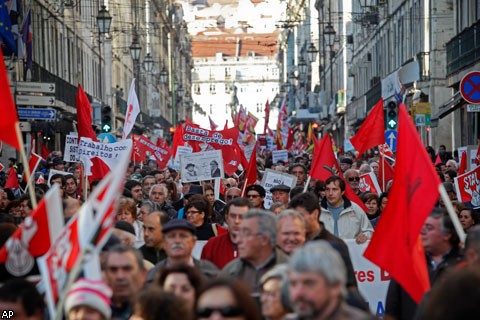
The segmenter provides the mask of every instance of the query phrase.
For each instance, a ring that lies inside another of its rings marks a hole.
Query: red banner
[[[480,166],[466,173],[456,177],[454,180],[455,182],[456,191],[458,200],[462,202],[470,202],[474,208],[480,207],[480,183],[479,179],[480,173]]]
[[[171,148],[163,148],[154,144],[150,140],[145,137],[141,135],[132,135],[133,146],[132,159],[136,162],[140,162],[144,160],[149,155],[153,156],[157,162],[159,170],[165,168],[171,156]]]

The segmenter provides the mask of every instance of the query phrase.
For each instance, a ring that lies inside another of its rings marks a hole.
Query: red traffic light
[[[175,128],[174,127],[170,127],[169,130],[170,133],[174,133],[175,132]]]
[[[318,129],[319,128],[319,124],[317,123],[313,123],[312,125],[312,129]]]

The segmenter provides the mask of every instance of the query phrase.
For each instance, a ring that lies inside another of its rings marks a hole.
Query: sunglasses
[[[261,196],[259,195],[255,195],[251,194],[246,196],[248,197],[246,198],[253,198],[255,199]]]
[[[349,176],[348,181],[360,181],[360,177],[350,177]]]
[[[218,308],[212,307],[206,307],[197,309],[196,314],[198,317],[203,318],[207,318],[211,316],[214,312],[218,312],[224,317],[228,318],[233,317],[237,317],[243,314],[243,313],[242,309],[236,306],[226,306]]]

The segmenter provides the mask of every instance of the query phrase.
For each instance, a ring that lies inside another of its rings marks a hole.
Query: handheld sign
[[[180,155],[181,171],[181,176],[182,182],[189,182],[210,180],[214,178],[220,178],[224,176],[224,172],[222,152],[221,150],[214,150],[210,151]]]
[[[264,173],[261,185],[263,186],[266,191],[266,195],[264,201],[264,206],[268,210],[273,202],[272,198],[272,194],[270,191],[271,188],[277,185],[283,184],[289,186],[293,189],[296,185],[297,177],[293,175],[288,174],[269,169],[266,169]]]

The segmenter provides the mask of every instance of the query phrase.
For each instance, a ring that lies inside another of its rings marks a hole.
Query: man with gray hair
[[[346,287],[346,275],[345,266],[342,259],[337,251],[326,241],[321,240],[307,243],[304,247],[299,248],[293,255],[290,260],[288,265],[289,289],[290,300],[298,319],[307,319],[312,320],[327,319],[331,320],[348,319],[375,319],[373,315],[349,305],[344,300],[347,292]]]
[[[259,280],[263,275],[277,264],[286,262],[288,258],[281,250],[276,250],[276,240],[277,236],[276,223],[276,217],[270,212],[259,209],[254,209],[248,211],[243,217],[237,237],[237,242],[239,253],[239,258],[232,261],[223,268],[220,275],[226,277],[236,277],[241,279],[251,286],[253,295],[258,297],[260,293],[260,285]]]
[[[154,184],[151,188],[149,194],[149,200],[159,204],[160,208],[160,210],[165,212],[171,219],[173,219],[177,217],[177,212],[172,205],[168,204],[166,200],[168,196],[168,191],[167,187],[163,184]]]
[[[291,255],[293,252],[304,244],[306,240],[306,225],[304,217],[300,213],[292,209],[288,209],[283,211],[276,217],[277,223],[277,245],[282,251],[288,255]]]

